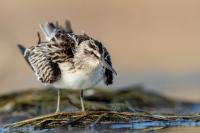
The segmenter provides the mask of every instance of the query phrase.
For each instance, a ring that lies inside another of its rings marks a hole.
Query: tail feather
[[[24,45],[18,44],[17,46],[19,49],[21,53],[24,57],[26,61],[32,69],[33,70],[32,66],[31,65],[28,60],[28,49],[23,46]]]
[[[19,44],[17,46],[19,49],[22,55],[25,56],[25,53],[26,49],[23,45]]]
[[[45,23],[43,26],[41,23],[40,27],[42,31],[45,36],[46,40],[50,41],[54,36],[55,38],[56,30],[57,29],[53,23]]]
[[[68,33],[73,33],[73,32],[70,21],[68,20],[66,20],[65,23],[65,31]]]

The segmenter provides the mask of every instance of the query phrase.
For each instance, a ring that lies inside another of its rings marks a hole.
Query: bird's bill
[[[112,72],[116,75],[117,75],[117,72],[113,69],[115,68],[111,68],[113,67],[107,63],[104,59],[100,59],[102,60],[100,61],[103,66]]]

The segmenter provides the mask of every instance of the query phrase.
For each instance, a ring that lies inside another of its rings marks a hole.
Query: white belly
[[[64,71],[64,69],[61,73],[61,77],[58,81],[53,84],[53,86],[54,86],[58,88],[64,88],[68,89],[66,88],[77,89],[88,89],[92,87],[102,80],[103,78],[103,69],[104,68],[100,67],[94,71],[90,72],[90,73],[83,71],[80,70],[75,72]]]

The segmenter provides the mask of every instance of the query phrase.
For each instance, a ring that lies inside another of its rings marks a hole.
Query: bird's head
[[[99,61],[101,57],[101,52],[100,54],[99,49],[94,40],[86,40],[82,42],[81,42],[77,50],[79,51],[77,53],[79,57],[80,58],[85,62],[90,64],[91,65],[99,65]]]
[[[99,66],[99,65],[103,66],[103,67],[108,69],[114,73],[115,75],[116,73],[116,72],[113,68],[111,63],[112,62],[107,60],[110,60],[109,53],[108,55],[106,48],[101,44],[102,43],[98,41],[93,39],[91,39],[81,42],[80,47],[80,49],[78,50],[82,51],[78,53],[82,53],[80,58],[84,59],[85,62],[90,64],[92,66]]]

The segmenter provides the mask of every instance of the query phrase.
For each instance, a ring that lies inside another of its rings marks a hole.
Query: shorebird
[[[96,40],[84,33],[80,35],[76,35],[72,30],[69,21],[67,21],[65,29],[57,23],[48,22],[40,26],[40,27],[46,39],[43,43],[40,38],[40,34],[38,33],[39,40],[37,44],[29,48],[26,48],[19,43],[18,46],[25,59],[35,73],[39,81],[40,81],[46,85],[51,85],[58,88],[57,108],[55,112],[60,112],[60,89],[70,88],[73,89],[80,89],[80,98],[82,111],[86,111],[85,110],[83,99],[83,90],[88,89],[94,86],[98,83],[104,80],[105,85],[109,85],[113,83],[114,74],[117,75],[116,71],[113,69],[110,55],[106,48],[104,47],[102,43]]]

